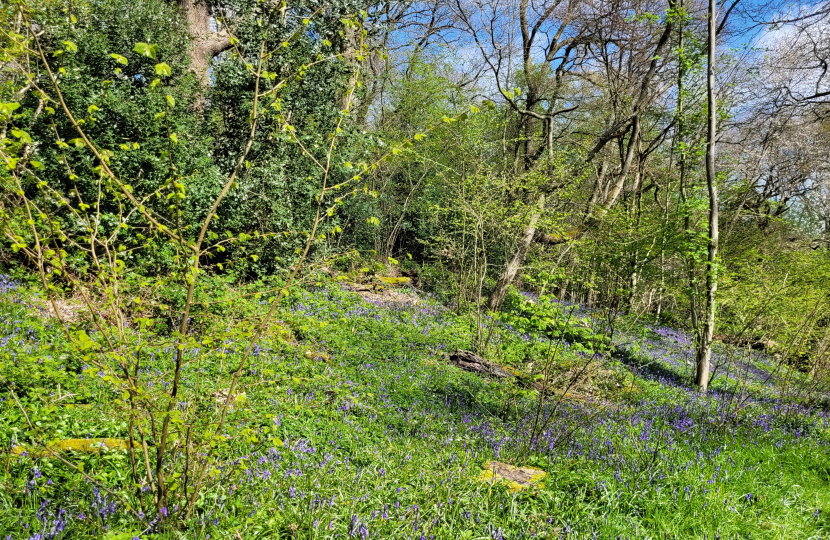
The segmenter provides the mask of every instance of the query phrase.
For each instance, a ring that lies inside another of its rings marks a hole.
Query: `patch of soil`
[[[74,297],[69,299],[59,298],[55,298],[54,302],[49,300],[44,301],[39,307],[39,311],[48,317],[57,318],[65,322],[72,323],[76,323],[83,319],[89,319],[88,309],[81,298]]]
[[[394,289],[386,288],[379,285],[367,284],[348,284],[343,287],[360,295],[360,297],[369,302],[377,304],[380,303],[390,303],[402,305],[419,305],[420,303],[418,296],[412,293]]]

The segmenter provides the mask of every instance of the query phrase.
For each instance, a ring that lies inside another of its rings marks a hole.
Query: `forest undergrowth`
[[[470,348],[475,317],[457,313],[430,295],[409,293],[364,298],[333,280],[295,290],[282,305],[278,320],[255,351],[241,380],[222,434],[225,442],[192,514],[185,519],[180,508],[142,509],[130,481],[130,460],[126,450],[46,452],[36,441],[128,438],[128,425],[113,411],[117,398],[105,375],[78,359],[36,292],[4,276],[0,282],[0,335],[5,379],[15,380],[15,392],[0,403],[0,441],[4,450],[0,512],[0,537],[13,539],[104,538],[392,538],[425,539],[614,538],[830,538],[830,416],[825,395],[793,392],[806,379],[771,356],[722,346],[715,352],[711,392],[701,396],[691,383],[693,344],[685,332],[623,317],[607,348],[578,337],[599,315],[545,297],[520,299],[499,318],[481,321],[489,338],[483,355],[526,376],[501,381],[462,371],[446,361],[446,352]],[[220,407],[241,349],[230,339],[187,350],[180,409],[201,407],[207,416]],[[483,464],[493,460],[543,469],[544,481],[520,492],[479,478]],[[161,330],[145,334],[140,373],[169,369],[173,346]],[[557,335],[527,329],[527,309],[543,304],[570,325]],[[562,384],[544,400],[529,382],[546,355]],[[216,322],[231,326],[236,312],[254,313],[267,308],[267,301],[229,290],[241,298]]]

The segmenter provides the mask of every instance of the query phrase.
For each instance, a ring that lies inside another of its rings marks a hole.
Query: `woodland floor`
[[[784,370],[772,357],[720,347],[711,392],[703,397],[688,385],[692,343],[685,332],[641,322],[620,325],[611,354],[600,353],[578,340],[550,342],[546,336],[516,329],[516,325],[484,319],[488,359],[521,373],[533,373],[554,350],[551,377],[559,387],[540,409],[537,391],[521,379],[492,379],[458,369],[446,360],[446,353],[470,347],[476,318],[454,312],[427,295],[354,292],[332,282],[291,296],[279,318],[290,332],[272,336],[259,348],[241,385],[247,399],[231,413],[232,450],[222,457],[221,478],[206,489],[195,518],[184,531],[147,534],[125,507],[57,459],[11,454],[12,446],[26,443],[24,421],[16,404],[4,393],[0,406],[0,442],[5,453],[0,491],[0,537],[14,539],[59,538],[387,538],[391,539],[650,538],[722,538],[787,539],[830,538],[830,417],[826,397],[783,394]],[[7,282],[0,296],[0,354],[7,379],[15,363],[40,354],[55,366],[34,383],[19,373],[17,386],[43,389],[20,394],[32,420],[48,439],[124,437],[126,425],[109,411],[108,396],[95,372],[70,369],[71,358],[60,357],[60,333],[23,288]],[[123,450],[94,454],[71,454],[91,477],[114,490],[124,489],[129,466]],[[482,481],[482,468],[493,461],[544,470],[546,476],[530,488],[515,492],[506,484]],[[222,377],[226,365],[190,364],[184,384],[196,385],[200,375]],[[563,304],[575,329],[590,326],[591,314]],[[222,356],[231,365],[241,346],[224,342]],[[152,359],[161,368],[173,352],[161,347]],[[555,397],[573,380],[565,399]],[[49,379],[65,381],[56,391]]]

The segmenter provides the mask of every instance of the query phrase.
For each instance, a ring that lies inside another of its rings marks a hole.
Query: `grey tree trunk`
[[[511,285],[523,263],[527,253],[533,241],[536,234],[536,228],[545,204],[545,195],[541,194],[527,225],[524,230],[521,238],[513,256],[500,276],[494,289],[489,298],[488,307],[491,311],[497,310],[501,305]]]
[[[191,69],[202,84],[209,85],[209,66],[212,58],[231,47],[230,36],[227,31],[221,29],[215,30],[211,28],[211,13],[210,6],[205,0],[179,0],[179,6],[186,20],[191,39],[191,47],[189,53],[191,60]]]
[[[716,117],[715,83],[716,21],[716,0],[709,0],[707,83],[708,125],[706,147],[706,175],[709,198],[709,212],[708,221],[709,229],[708,252],[706,272],[706,311],[703,329],[696,356],[697,364],[696,384],[701,392],[706,392],[708,387],[712,344],[715,320],[717,282],[717,270],[716,263],[719,237],[718,222],[718,197],[716,181],[715,159]]]

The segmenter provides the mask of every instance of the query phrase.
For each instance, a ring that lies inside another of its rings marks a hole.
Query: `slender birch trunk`
[[[536,228],[545,204],[545,194],[539,196],[536,208],[534,208],[528,224],[525,229],[514,254],[512,258],[500,276],[495,287],[489,299],[488,308],[493,311],[497,310],[501,305],[511,285],[523,263],[526,255],[533,241],[536,232]]]
[[[709,0],[707,83],[708,124],[706,147],[706,174],[709,199],[709,214],[708,219],[709,231],[708,252],[706,272],[706,287],[707,291],[705,320],[699,348],[697,352],[697,369],[696,384],[701,392],[706,392],[708,386],[712,343],[715,323],[717,280],[717,272],[716,263],[719,237],[718,224],[718,197],[716,181],[715,159],[716,145],[715,147],[717,106],[715,98],[715,77],[714,73],[716,45],[716,0]]]

